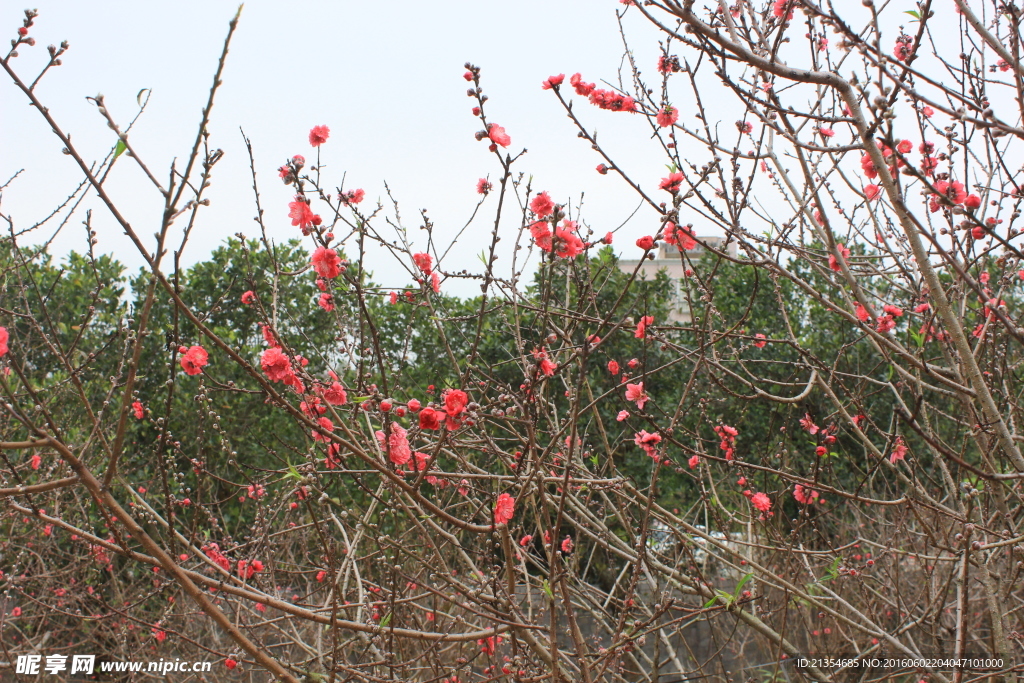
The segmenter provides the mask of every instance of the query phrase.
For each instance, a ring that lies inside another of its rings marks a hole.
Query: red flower
[[[656,116],[656,121],[660,127],[669,127],[676,123],[679,116],[678,110],[670,105],[665,105],[658,113]]]
[[[574,544],[571,537],[567,536],[563,540],[561,544],[561,549],[563,553],[571,553],[574,548]]]
[[[283,381],[290,377],[293,373],[290,360],[286,354],[278,347],[272,347],[265,350],[261,356],[261,366],[264,372],[271,381]]]
[[[420,402],[416,399],[410,399],[407,403],[408,410],[414,413],[419,411],[421,407]]]
[[[597,166],[596,169],[598,173],[604,175],[608,173],[609,169],[609,167],[602,163]]]
[[[331,405],[344,405],[347,401],[347,394],[345,390],[339,382],[335,381],[326,389],[322,393],[323,398]]]
[[[635,338],[642,339],[646,338],[646,330],[649,325],[653,325],[654,321],[653,316],[642,316],[638,324],[634,334]]]
[[[870,314],[866,308],[862,304],[858,303],[856,306],[855,311],[857,318],[862,322],[867,322],[870,318]]]
[[[413,259],[416,266],[423,272],[428,275],[431,273],[432,267],[432,257],[426,253],[417,253],[413,255]]]
[[[31,457],[31,468],[34,470],[38,470],[41,465],[41,456],[38,454],[33,454]]]
[[[246,290],[241,297],[241,303],[248,305],[253,304],[256,298],[255,293],[251,290]]]
[[[237,661],[231,658],[227,658],[225,661],[225,665],[229,670],[233,670],[237,667],[238,663]]]
[[[451,418],[457,418],[464,410],[468,401],[468,397],[465,391],[457,389],[451,389],[444,394],[445,411]]]
[[[670,221],[666,221],[664,228],[665,240],[668,244],[678,244],[680,249],[684,251],[691,250],[695,248],[697,244],[692,233],[692,225],[682,226],[677,226]]]
[[[485,178],[480,178],[477,183],[477,193],[485,195],[493,188],[492,184]]]
[[[799,420],[801,427],[806,430],[809,434],[813,435],[818,433],[819,427],[814,423],[812,417],[807,413],[805,413],[805,416]]]
[[[982,201],[978,195],[974,194],[970,194],[964,202],[965,207],[969,209],[974,210],[980,208]]]
[[[830,138],[833,137],[835,133],[831,128],[826,128],[824,127],[819,129],[819,134],[826,138]]]
[[[553,247],[555,255],[560,258],[574,258],[580,254],[584,248],[584,243],[578,236],[575,231],[576,225],[575,221],[564,220],[561,226],[556,228],[554,236]]]
[[[195,375],[200,374],[202,367],[208,364],[208,352],[201,346],[193,346],[182,351],[183,355],[180,360],[180,364],[184,371],[189,375]]]
[[[537,221],[530,226],[530,231],[535,243],[537,247],[547,252],[552,252],[552,234],[549,225],[543,221]]]
[[[565,77],[564,74],[559,74],[556,76],[551,76],[542,83],[542,89],[550,89],[554,88],[558,86],[563,82]]]
[[[503,493],[498,496],[494,509],[494,521],[495,525],[507,524],[512,518],[514,514],[515,499],[509,493]]]
[[[599,89],[592,92],[589,96],[590,102],[599,108],[614,111],[623,111],[632,112],[636,111],[636,104],[632,97],[608,90]]]
[[[540,193],[534,197],[530,204],[530,208],[541,220],[551,214],[554,208],[554,202],[546,191]]]
[[[903,441],[902,437],[898,437],[893,450],[890,456],[890,462],[894,464],[898,460],[904,460],[908,449],[906,445]]]
[[[583,82],[582,78],[580,73],[575,73],[570,79],[570,83],[573,87],[578,95],[586,97],[590,95],[595,89],[595,84],[590,84]]]
[[[333,432],[334,426],[332,422],[327,417],[320,417],[317,421],[317,423],[321,429],[327,432]],[[313,429],[311,434],[314,441],[328,441],[328,438],[321,434],[319,430]]]
[[[502,636],[488,636],[490,637],[478,639],[478,643],[481,647],[481,651],[486,654],[491,655],[495,654],[496,645],[502,642]]]
[[[304,231],[308,230],[311,225],[319,224],[321,218],[313,213],[308,203],[302,197],[297,196],[295,200],[289,203],[289,215],[293,226],[298,226]]]
[[[665,190],[672,193],[678,192],[684,178],[683,174],[680,172],[670,173],[668,177],[662,179],[659,185],[659,189]]]
[[[8,343],[9,339],[9,335],[8,330],[4,327],[0,327],[0,357],[1,357],[7,354],[9,350]]]
[[[617,361],[613,360],[609,360],[607,366],[609,372],[613,375],[617,375],[620,371],[620,367]]]
[[[143,404],[139,401],[135,401],[132,405],[133,411],[135,418],[141,420],[144,416],[145,412]]]
[[[653,248],[655,243],[653,237],[649,236],[643,236],[636,241],[636,245],[642,249],[649,250]]]
[[[406,430],[395,422],[392,422],[386,444],[384,443],[383,432],[377,432],[378,438],[389,457],[390,461],[394,464],[399,466],[404,465],[412,459],[412,454],[408,439]]]
[[[903,35],[898,39],[894,47],[893,54],[897,60],[906,62],[912,54],[913,46],[913,39],[909,36]]]
[[[779,18],[783,18],[783,21],[791,21],[794,15],[793,8],[793,0],[775,0],[773,7],[773,15]]]
[[[841,272],[841,267],[834,254],[829,254],[829,268],[836,272]],[[849,259],[850,254],[850,250],[842,244],[837,244],[837,250],[845,260]]]
[[[764,348],[767,344],[765,335],[760,333],[755,334],[755,338],[759,340],[753,343],[756,348]]]
[[[352,205],[360,203],[364,199],[365,193],[362,188],[348,191],[339,194],[339,201],[346,205]]]
[[[868,184],[865,188],[865,194],[868,201],[874,200],[880,195],[881,191],[880,185],[872,184]]]
[[[314,270],[322,277],[330,279],[337,277],[340,273],[341,261],[335,250],[327,247],[318,247],[314,252],[311,258],[311,262]]]
[[[488,138],[495,144],[506,148],[511,143],[511,139],[502,126],[493,123],[488,125]]]
[[[794,489],[793,496],[796,501],[803,504],[812,504],[819,496],[818,492],[804,487],[800,484],[795,484]]]
[[[322,144],[327,141],[330,132],[328,127],[324,125],[319,125],[311,128],[309,135],[309,141],[312,147],[318,147]]]
[[[681,66],[677,56],[670,56],[660,55],[657,64],[657,70],[662,73],[671,73],[681,71]]]
[[[750,500],[753,506],[762,512],[766,512],[770,510],[772,503],[768,496],[762,492],[758,492],[753,495]]]
[[[430,407],[423,408],[419,415],[419,424],[421,429],[436,430],[440,428],[440,423],[438,411]]]
[[[333,298],[331,294],[325,293],[321,293],[318,300],[318,305],[327,312],[330,312],[334,310]]]
[[[644,384],[641,380],[641,382],[634,384],[627,383],[625,397],[627,401],[632,401],[636,403],[638,409],[643,410],[645,404],[649,399],[644,390]]]

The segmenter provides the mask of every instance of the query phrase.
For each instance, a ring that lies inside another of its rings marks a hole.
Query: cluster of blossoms
[[[877,317],[876,328],[879,333],[886,333],[894,329],[896,325],[896,318],[901,317],[904,313],[903,309],[890,304],[883,305],[883,314]],[[861,303],[857,303],[855,307],[855,313],[858,319],[862,322],[868,322],[870,319],[870,313]]]
[[[9,352],[8,342],[9,344],[9,333],[6,327],[0,327],[0,357],[2,357]]]
[[[660,181],[659,188],[674,194],[680,190],[684,177],[681,172],[672,172],[670,175]]]
[[[672,222],[666,222],[663,230],[665,242],[670,245],[678,245],[679,249],[685,251],[694,249],[697,245],[693,232],[693,225],[679,226]]]
[[[738,435],[738,431],[735,428],[728,425],[720,425],[713,428],[720,439],[719,449],[723,451],[725,459],[728,461],[734,460],[735,444],[735,440]]]
[[[208,352],[201,346],[195,345],[191,347],[181,346],[178,350],[182,355],[179,362],[183,370],[189,375],[196,375],[202,373],[202,368],[208,364]]]
[[[657,64],[657,70],[661,73],[669,74],[670,73],[676,73],[683,70],[678,57],[674,55],[664,55],[664,54],[659,57]]]
[[[634,337],[638,339],[645,339],[647,336],[647,328],[654,324],[654,316],[641,316],[637,324],[637,326],[634,332]]]
[[[550,358],[548,352],[542,348],[537,348],[532,353],[533,357],[537,362],[539,370],[546,376],[553,376],[557,366]]]
[[[941,208],[940,198],[944,198],[951,204],[955,206],[959,205],[971,210],[980,209],[982,201],[979,195],[968,193],[963,183],[956,181],[949,181],[944,179],[935,181],[934,187],[938,194],[932,194],[929,198],[929,209],[933,214]],[[979,239],[985,235],[985,229],[977,225],[972,231],[972,235],[975,239]]]
[[[530,208],[537,218],[529,227],[533,240],[537,247],[548,253],[553,253],[557,258],[571,259],[581,254],[587,245],[577,234],[578,227],[575,221],[563,219],[560,226],[555,223],[559,215],[556,210],[556,206],[547,192],[541,192],[530,202]]]
[[[645,451],[646,454],[657,462],[659,457],[656,448],[662,439],[661,435],[657,433],[649,433],[645,430],[642,430],[634,435],[634,443]]]
[[[581,74],[576,72],[570,79],[570,84],[578,95],[588,98],[591,103],[600,108],[612,111],[621,111],[634,112],[638,110],[635,100],[630,96],[610,90],[598,89],[595,84],[583,81]],[[560,76],[558,81],[560,85],[562,76]]]
[[[914,50],[914,41],[912,37],[902,33],[897,39],[893,51],[893,55],[898,61],[905,62],[909,60]]]
[[[806,488],[800,484],[796,484],[794,487],[793,496],[798,503],[809,505],[814,503],[819,497],[819,493],[812,489]]]
[[[794,15],[794,7],[796,4],[796,0],[774,0],[772,12],[774,17],[779,18],[783,21],[787,22],[792,20]]]

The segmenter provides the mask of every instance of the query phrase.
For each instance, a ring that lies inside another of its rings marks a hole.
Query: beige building
[[[670,318],[673,323],[688,323],[691,319],[689,308],[686,300],[684,272],[687,266],[680,255],[678,246],[660,242],[655,260],[621,259],[617,262],[621,271],[631,274],[640,265],[639,278],[653,278],[658,271],[664,269],[675,285],[674,294],[675,306]],[[704,247],[704,243],[714,249],[720,251],[724,248],[731,257],[737,254],[736,243],[732,242],[726,247],[724,237],[712,236],[696,236],[698,243],[694,248],[686,251],[686,257],[694,264],[704,257],[708,250]]]

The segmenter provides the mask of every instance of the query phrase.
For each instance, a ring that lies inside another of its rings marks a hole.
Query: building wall
[[[621,271],[630,274],[640,265],[639,278],[653,279],[659,270],[664,270],[675,285],[674,298],[675,306],[669,317],[672,323],[690,323],[691,316],[685,295],[685,284],[684,273],[686,266],[680,256],[678,246],[661,243],[654,260],[620,259],[618,265]],[[704,243],[720,252],[724,247],[729,255],[735,257],[737,253],[735,241],[725,247],[725,238],[714,236],[697,236],[698,243],[696,247],[686,251],[687,258],[692,262],[699,261],[709,251],[700,243]]]

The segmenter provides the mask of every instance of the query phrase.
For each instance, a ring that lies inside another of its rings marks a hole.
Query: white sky
[[[211,144],[227,153],[215,170],[211,199],[186,252],[185,262],[198,261],[235,232],[257,235],[247,157],[238,128],[242,127],[254,143],[263,203],[272,238],[285,239],[299,234],[286,217],[291,191],[277,179],[275,169],[296,152],[315,159],[306,137],[312,125],[328,124],[332,139],[321,149],[332,188],[347,174],[346,188],[365,187],[368,203],[382,196],[386,180],[401,204],[403,218],[416,240],[419,208],[427,208],[442,240],[462,227],[476,202],[475,180],[501,171],[484,144],[473,140],[480,123],[471,115],[463,64],[468,60],[482,67],[490,120],[505,126],[512,138],[511,150],[530,149],[516,168],[535,177],[535,188],[549,190],[558,201],[586,193],[585,217],[600,235],[624,222],[640,201],[615,175],[602,176],[593,171],[600,159],[577,134],[551,94],[539,86],[549,74],[582,72],[588,82],[615,81],[624,51],[614,13],[623,6],[611,0],[525,0],[518,2],[280,2],[253,0],[245,5],[213,113]],[[32,34],[39,42],[14,61],[23,78],[32,78],[46,59],[46,45],[67,39],[72,47],[39,86],[38,94],[88,159],[101,160],[116,140],[85,96],[102,93],[113,116],[124,124],[135,114],[137,92],[151,87],[153,99],[129,139],[163,182],[172,159],[187,156],[235,4],[226,2],[82,2],[42,1]],[[72,159],[61,154],[59,141],[11,83],[0,84],[0,177],[25,171],[3,195],[2,209],[23,229],[43,217],[74,188],[80,178]],[[644,122],[629,114],[601,111],[580,100],[577,111],[628,171],[653,191],[665,168]],[[124,156],[116,165],[108,185],[135,227],[150,242],[159,224],[161,200],[134,164]],[[442,267],[479,271],[477,256],[486,244],[494,195]],[[100,251],[111,252],[134,269],[143,263],[96,200],[91,198]],[[653,79],[658,36],[634,10],[624,23],[643,70]],[[632,255],[634,239],[657,229],[649,209],[618,234],[616,247]],[[83,248],[82,216],[75,216],[54,242],[54,253]],[[377,281],[393,287],[407,283],[409,278],[382,256],[370,262]],[[21,6],[7,2],[0,10],[0,23],[12,38],[21,20]],[[34,241],[49,238],[54,227],[46,225]],[[447,290],[473,295],[475,286]]]

